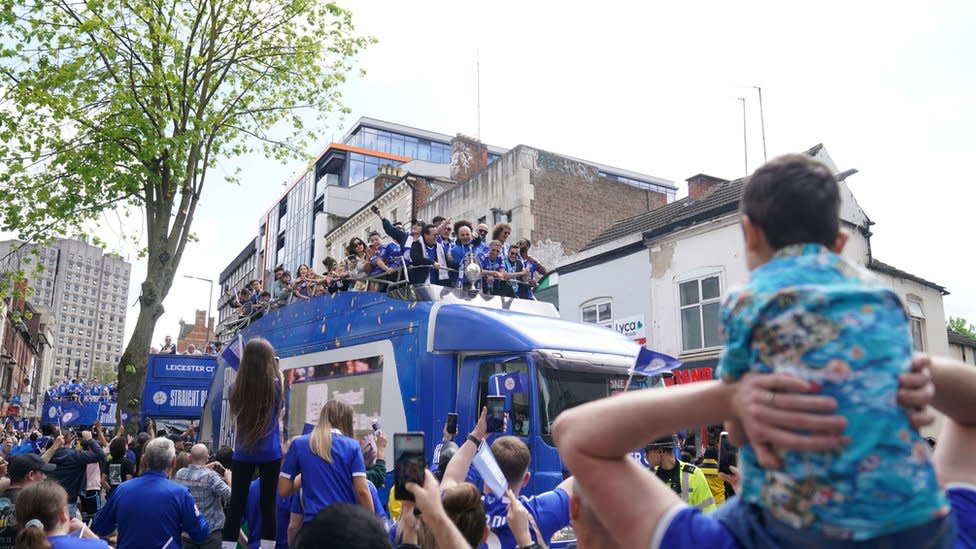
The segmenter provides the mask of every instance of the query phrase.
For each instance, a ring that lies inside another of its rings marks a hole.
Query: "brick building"
[[[42,357],[46,347],[50,347],[49,334],[45,334],[42,324],[43,315],[23,299],[14,300],[12,307],[5,304],[1,307],[3,326],[0,335],[0,398],[2,405],[1,415],[7,415],[9,405],[14,404],[23,411],[32,404],[31,389],[32,384],[36,385]]]
[[[195,315],[195,322],[191,324],[184,322],[181,318],[179,332],[177,340],[177,351],[181,353],[185,352],[191,343],[195,348],[201,352],[205,352],[208,343],[216,341],[214,333],[214,321],[213,317],[207,320],[206,310],[196,310]]]
[[[617,220],[646,212],[666,204],[669,199],[667,188],[658,186],[637,186],[608,175],[598,164],[519,145],[490,164],[456,170],[452,163],[452,175],[458,178],[456,187],[431,200],[419,212],[421,218],[430,219],[437,215],[492,225],[506,221],[514,227],[509,241],[527,237],[536,245],[545,241],[547,246],[560,248],[565,253],[575,253]],[[458,152],[454,157],[462,157],[470,146],[467,138],[460,137],[451,143]]]
[[[302,263],[321,271],[321,260],[327,255],[342,255],[339,248],[353,236],[366,237],[365,231],[380,229],[378,222],[367,207],[375,202],[387,217],[407,222],[414,216],[427,220],[436,215],[492,224],[509,220],[514,228],[511,238],[529,237],[534,243],[533,255],[543,261],[553,261],[582,247],[618,219],[644,212],[674,200],[677,186],[665,179],[523,146],[509,150],[460,135],[453,136],[371,118],[362,117],[338,142],[329,144],[313,163],[290,180],[286,189],[261,219],[254,240],[225,269],[220,279],[222,295],[218,309],[222,323],[233,318],[233,293],[252,277],[269,283],[273,269],[279,265],[294,273]]]

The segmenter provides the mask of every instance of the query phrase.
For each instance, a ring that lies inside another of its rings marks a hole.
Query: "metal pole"
[[[477,50],[476,57],[477,88],[477,135],[479,142],[481,139],[481,121],[480,98],[480,50]]]
[[[743,117],[743,135],[744,157],[745,174],[747,177],[749,173],[748,166],[748,156],[747,137],[746,114],[746,99],[743,97],[739,97],[738,100],[742,103]]]
[[[761,131],[763,150],[763,158],[765,163],[767,161],[767,157],[766,140],[764,124],[764,116],[762,96],[761,86],[754,86],[758,93],[759,108],[760,112]]]
[[[212,300],[213,282],[214,281],[210,280],[210,286],[208,303],[208,307],[207,318],[205,323],[206,337],[206,343],[204,353],[206,353],[209,348],[211,331],[210,328],[210,324],[212,321],[211,310],[212,304]]]

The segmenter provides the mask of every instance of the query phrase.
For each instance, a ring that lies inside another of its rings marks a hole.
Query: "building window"
[[[512,211],[510,210],[505,211],[497,209],[492,209],[493,219],[493,225],[497,225],[499,223],[510,223],[512,220]]]
[[[597,300],[593,300],[584,304],[580,307],[581,311],[581,320],[585,323],[595,324],[603,327],[612,328],[613,319],[612,306],[612,299],[602,298]]]
[[[721,283],[720,278],[718,274],[680,282],[678,286],[680,313],[680,320],[682,336],[682,350],[687,351],[717,347],[721,345],[721,339],[719,334],[721,291]]]
[[[910,324],[913,347],[913,351],[922,352],[926,351],[925,332],[925,315],[921,300],[914,296],[909,296],[906,300],[906,306],[909,318]]]

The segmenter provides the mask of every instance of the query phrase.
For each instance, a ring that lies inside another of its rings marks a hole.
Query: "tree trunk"
[[[165,293],[157,289],[170,287],[163,279],[167,277],[168,268],[151,259],[155,256],[149,255],[150,261],[146,278],[141,287],[140,308],[134,331],[120,361],[118,373],[118,425],[124,425],[127,433],[138,433],[149,350],[155,326],[164,311],[162,304]],[[126,420],[121,419],[124,412]]]

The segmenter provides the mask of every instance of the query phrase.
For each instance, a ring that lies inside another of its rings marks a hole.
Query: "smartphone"
[[[423,485],[426,466],[426,460],[424,454],[424,433],[420,432],[394,433],[394,459],[395,467],[394,471],[395,491],[395,499],[413,501],[415,497],[404,488],[408,481]]]
[[[447,420],[446,429],[447,433],[453,435],[457,435],[457,427],[458,413],[448,413]]]
[[[376,205],[372,205],[374,206],[371,206],[370,211],[374,213],[374,214],[378,214],[379,213],[379,209]]]
[[[487,431],[491,433],[502,431],[504,426],[505,404],[506,400],[505,396],[487,396]]]

